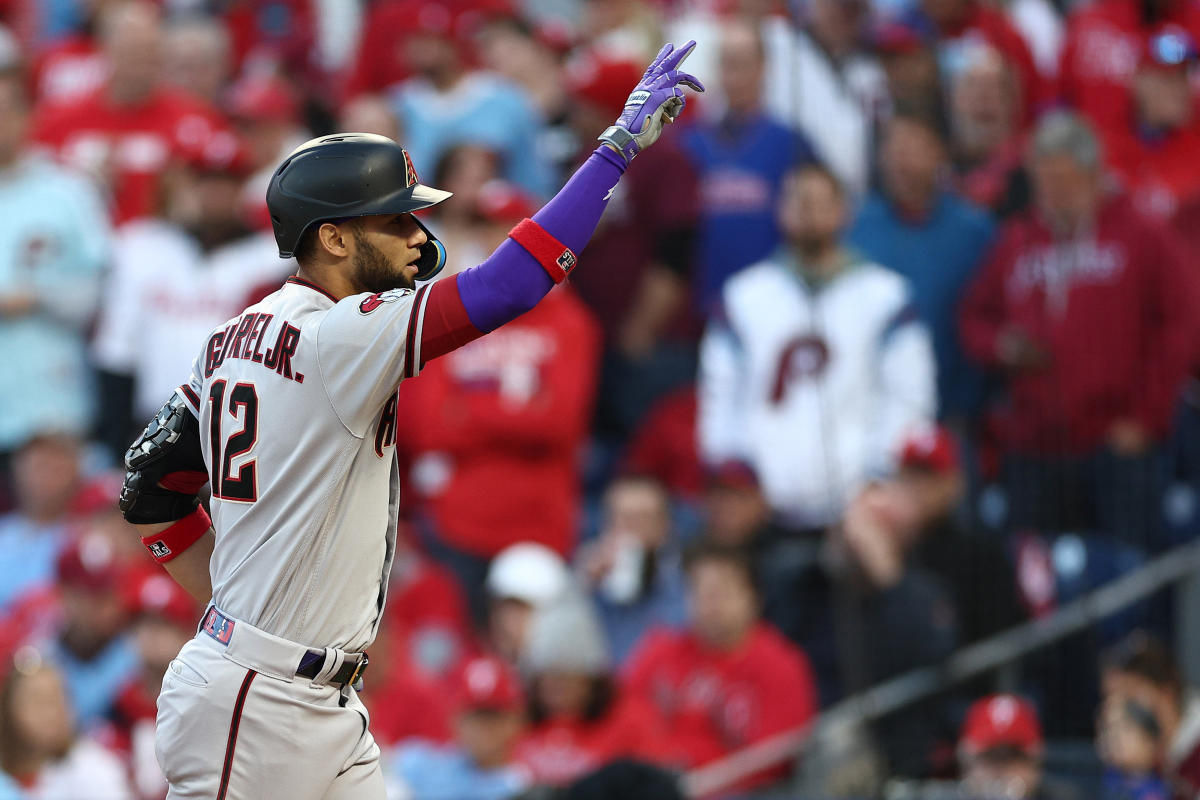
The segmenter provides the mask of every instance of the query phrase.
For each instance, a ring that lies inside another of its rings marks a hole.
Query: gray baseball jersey
[[[282,288],[212,332],[194,363],[189,383],[181,388],[198,419],[212,493],[211,514],[217,539],[210,566],[215,605],[231,616],[284,639],[312,646],[362,650],[373,640],[379,623],[395,546],[399,478],[395,455],[398,383],[419,370],[422,320],[427,288],[351,296],[337,303],[325,290],[293,277]]]

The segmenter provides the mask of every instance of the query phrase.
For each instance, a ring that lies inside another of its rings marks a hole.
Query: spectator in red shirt
[[[114,222],[118,224],[156,212],[160,176],[172,156],[184,149],[195,149],[226,125],[220,115],[202,100],[162,85],[163,41],[160,13],[154,4],[134,0],[108,8],[100,19],[99,36],[110,69],[104,86],[82,99],[41,109],[34,120],[34,139],[54,151],[62,161],[95,177],[111,192]]]
[[[660,631],[649,634],[635,654],[624,677],[627,690],[653,704],[666,721],[671,755],[689,767],[702,766],[745,746],[806,724],[817,711],[816,684],[805,655],[766,623],[758,621],[759,603],[750,559],[743,551],[726,546],[704,543],[691,550],[685,558],[690,598],[690,629],[679,632]],[[785,770],[771,767],[746,779],[733,788],[742,791],[761,786],[781,777]]]
[[[696,436],[697,401],[695,387],[688,385],[661,398],[651,409],[632,437],[624,458],[624,472],[651,475],[661,481],[674,496],[690,500],[698,499],[704,489],[704,472],[697,449]]]
[[[592,609],[582,597],[569,597],[536,613],[521,663],[529,679],[531,727],[518,745],[517,759],[529,769],[538,784],[561,786],[615,759],[625,757],[653,759],[664,745],[664,733],[652,708],[643,701],[620,690],[613,676],[602,629]]]
[[[1145,39],[1161,26],[1176,25],[1189,33],[1194,40],[1200,39],[1200,5],[1190,0],[1101,0],[1097,2],[1079,4],[1070,16],[1059,74],[1059,98],[1089,118],[1101,132],[1128,130],[1134,116],[1132,86]]]
[[[507,327],[426,366],[421,379],[403,386],[397,402],[423,420],[421,424],[402,428],[397,444],[410,462],[411,486],[421,510],[428,515],[436,540],[437,555],[448,548],[457,555],[447,558],[452,566],[475,560],[473,575],[459,573],[467,590],[477,594],[486,562],[508,546],[521,541],[540,542],[566,557],[574,547],[580,491],[578,461],[590,420],[600,340],[593,319],[568,286],[551,292],[538,306]],[[488,253],[520,218],[520,204],[480,207]]]
[[[92,93],[102,85],[107,73],[107,62],[96,41],[96,24],[102,3],[90,2],[81,4],[82,19],[76,29],[43,47],[33,61],[30,82],[34,97],[39,104],[55,104],[73,101]]]
[[[1102,191],[1100,146],[1088,125],[1079,116],[1059,111],[1044,118],[1034,136],[1031,158],[1036,211],[1010,222],[962,302],[961,331],[968,356],[1005,377],[1007,398],[1003,437],[1009,456],[1006,473],[1011,525],[1055,530],[1097,528],[1143,547],[1153,547],[1159,503],[1157,448],[1168,432],[1194,345],[1195,288],[1176,238],[1138,213],[1127,199],[1107,196]]]
[[[1122,129],[1107,131],[1106,152],[1109,166],[1122,180],[1138,210],[1147,215],[1169,221],[1178,211],[1200,195],[1200,129],[1200,103],[1194,95],[1189,76],[1200,57],[1196,42],[1188,32],[1178,27],[1168,27],[1147,39],[1140,57],[1140,66],[1133,82],[1135,119]]]

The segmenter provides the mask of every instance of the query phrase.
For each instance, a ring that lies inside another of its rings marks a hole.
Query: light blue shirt
[[[0,770],[0,800],[24,800],[27,796],[22,792],[17,784],[4,772]]]
[[[412,742],[396,748],[388,762],[391,771],[406,787],[412,800],[507,800],[529,788],[531,784],[526,773],[516,766],[490,770],[479,769],[460,749],[453,747],[437,747],[421,742]]]
[[[108,214],[97,192],[87,180],[38,157],[28,157],[0,172],[0,294],[31,293],[38,302],[33,313],[11,317],[0,316],[0,340],[4,377],[0,384],[0,450],[12,450],[38,431],[51,430],[85,433],[90,425],[93,406],[91,381],[85,356],[85,332],[97,306],[102,271],[106,261],[110,234]]]
[[[110,709],[124,685],[137,673],[140,663],[138,655],[128,636],[122,636],[113,641],[90,661],[82,661],[56,641],[53,646],[54,660],[62,672],[78,724],[84,731],[100,720]]]
[[[451,147],[462,144],[480,145],[496,151],[501,156],[501,175],[541,199],[545,199],[556,187],[551,186],[552,174],[547,162],[535,149],[542,125],[540,113],[521,89],[494,76],[483,73],[474,73],[464,78],[448,93],[440,92],[424,79],[412,79],[401,84],[393,94],[393,102],[404,128],[405,146],[423,183],[432,183],[439,159]]]
[[[60,524],[38,525],[15,512],[0,517],[0,615],[9,610],[9,606],[23,593],[35,587],[53,582],[55,575],[55,563],[57,555],[66,538],[65,528]]]

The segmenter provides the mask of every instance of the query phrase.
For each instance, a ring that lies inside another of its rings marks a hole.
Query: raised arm
[[[578,261],[578,254],[590,239],[616,184],[631,160],[660,136],[663,125],[673,121],[684,108],[683,86],[704,91],[698,79],[678,69],[696,45],[692,40],[676,51],[670,44],[664,46],[632,92],[618,121],[599,136],[602,143],[559,192],[531,219],[524,220],[509,234],[509,238],[483,263],[431,287],[422,330],[421,360],[426,361],[444,354],[527,312],[556,284],[564,281]]]

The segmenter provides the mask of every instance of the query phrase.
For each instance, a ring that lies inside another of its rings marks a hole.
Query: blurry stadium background
[[[75,800],[165,797],[153,750],[154,702],[165,665],[194,630],[200,610],[149,560],[116,509],[122,449],[183,379],[206,332],[278,286],[296,265],[277,258],[263,196],[273,165],[307,137],[343,129],[383,133],[408,146],[423,180],[457,195],[427,216],[458,271],[479,262],[583,160],[662,41],[699,40],[688,68],[710,87],[627,173],[570,282],[522,319],[434,363],[401,391],[397,451],[406,480],[401,550],[365,690],[392,797],[437,800],[531,797],[1200,798],[1200,394],[1200,3],[1196,0],[81,0],[0,0],[0,715],[0,797]]]

